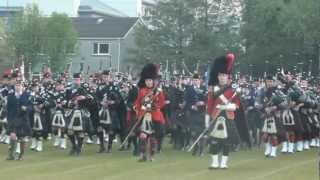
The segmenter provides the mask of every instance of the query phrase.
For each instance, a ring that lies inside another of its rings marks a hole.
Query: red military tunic
[[[152,119],[153,121],[161,124],[165,124],[165,120],[164,116],[161,111],[161,107],[162,109],[165,105],[165,97],[163,92],[162,90],[158,93],[157,93],[153,100],[153,106],[154,108],[151,113],[152,115]],[[145,96],[153,90],[154,89],[146,88],[141,88],[140,90],[139,88],[138,96],[134,104],[135,109],[137,113],[137,116],[141,118],[144,115],[145,111],[141,109],[142,104],[141,104]]]
[[[225,105],[221,99],[221,98],[218,97],[214,99],[214,89],[213,87],[209,87],[208,90],[208,97],[207,108],[207,112],[211,117],[214,120],[218,117],[221,112],[221,110],[217,108],[217,105]],[[240,105],[240,101],[239,99],[235,94],[234,90],[230,87],[228,88],[227,88],[223,94],[226,99],[232,103],[236,104],[236,106],[238,109]],[[235,118],[235,112],[233,111],[227,111],[226,114],[228,119],[234,120]]]

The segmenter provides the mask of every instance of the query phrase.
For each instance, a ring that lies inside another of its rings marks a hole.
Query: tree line
[[[316,0],[303,1],[299,0],[224,0],[168,0],[166,1],[160,1],[156,7],[151,18],[146,20],[136,31],[135,40],[138,48],[131,49],[131,61],[143,63],[148,62],[168,62],[175,65],[184,62],[191,70],[196,68],[196,64],[200,64],[204,72],[208,64],[213,58],[230,51],[237,54],[236,70],[238,71],[260,75],[266,71],[274,72],[278,69],[283,68],[293,71],[312,71],[315,75],[319,70],[320,28],[320,3]]]

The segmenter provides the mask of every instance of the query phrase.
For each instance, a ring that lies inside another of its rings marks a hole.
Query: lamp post
[[[298,61],[297,65],[300,63],[299,62],[299,54],[300,53],[296,52],[292,54],[295,56],[296,60],[297,63]],[[298,66],[296,66],[296,70],[298,74],[299,68],[298,70]]]
[[[303,64],[305,63],[302,62],[298,62],[300,63],[296,63],[300,66],[300,72],[302,76],[303,70]]]
[[[267,73],[269,69],[268,70],[269,66],[269,60],[266,60],[265,63],[265,71],[264,76],[267,77]]]
[[[281,54],[279,56],[279,62],[280,70],[282,67],[282,61],[284,56]]]
[[[295,65],[294,64],[293,69],[294,74],[298,73],[297,72],[297,66]]]
[[[29,67],[28,72],[29,70],[29,81],[33,80],[32,79],[32,69],[31,64],[32,66],[31,62],[29,62],[28,67]]]
[[[103,59],[100,59],[99,64],[99,73],[102,73],[103,63]]]
[[[252,80],[253,70],[253,64],[249,64],[250,70],[250,82]]]
[[[49,56],[47,56],[47,60],[48,68],[51,68],[51,60]]]
[[[80,67],[80,73],[83,74],[84,70],[85,61],[85,57],[83,57],[81,58]]]
[[[240,71],[239,68],[240,63],[238,62],[236,62],[235,65],[236,72],[235,77],[236,81],[238,79],[238,75]],[[209,71],[208,70],[208,72],[209,72]]]
[[[319,55],[318,60],[318,71],[320,71],[320,43],[318,43],[318,50],[319,54],[317,55]]]
[[[309,69],[308,76],[310,77],[312,74],[312,59],[309,59]]]
[[[71,73],[72,74],[71,70],[72,72],[72,66],[73,58],[74,54],[72,53],[68,53],[67,56],[69,63],[68,64],[68,68],[67,69],[68,73]]]
[[[112,67],[112,56],[111,55],[107,56],[109,57],[109,68],[111,71]],[[119,72],[119,69],[118,70]]]

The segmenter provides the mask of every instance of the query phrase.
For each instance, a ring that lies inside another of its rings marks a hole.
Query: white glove
[[[205,128],[208,128],[210,125],[210,119],[211,119],[209,114],[206,114],[205,117]]]
[[[202,101],[199,101],[195,104],[198,106],[204,106],[206,104]]]
[[[258,109],[262,109],[263,107],[263,105],[256,102],[254,103],[254,107],[256,107]]]
[[[236,106],[234,103],[230,103],[226,105],[217,105],[217,108],[221,110],[231,111],[235,111],[237,107]]]
[[[21,106],[22,111],[26,111],[27,109],[27,107],[25,106]]]
[[[192,110],[197,110],[197,106],[193,105],[191,107]]]

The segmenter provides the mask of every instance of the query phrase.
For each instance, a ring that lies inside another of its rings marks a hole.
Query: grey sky
[[[72,14],[74,10],[75,9],[71,6],[78,0],[0,0],[0,6],[6,6],[8,1],[9,6],[25,6],[26,4],[34,2],[38,2],[41,10],[42,11],[46,14],[49,14],[46,12],[51,12],[55,10],[58,11],[64,11],[68,13],[68,14]],[[136,2],[139,0],[99,0],[102,2],[111,7],[120,11],[129,16],[135,16],[136,14]]]

